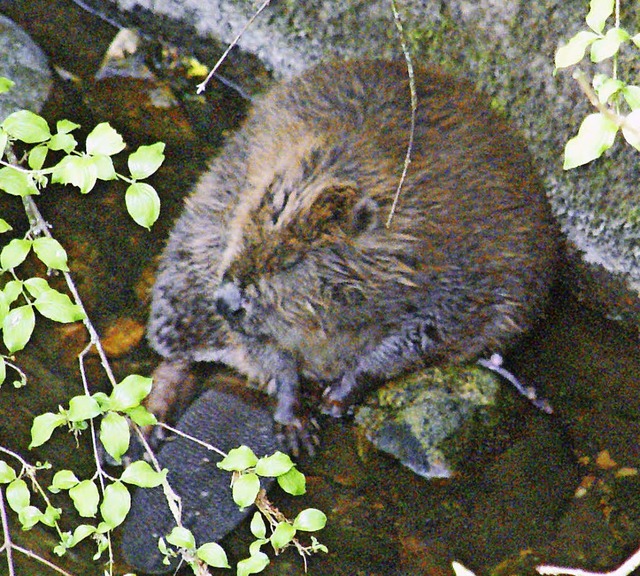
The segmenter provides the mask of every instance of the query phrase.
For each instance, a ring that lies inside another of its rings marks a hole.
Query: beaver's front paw
[[[276,421],[276,432],[280,443],[296,457],[300,455],[301,449],[311,456],[314,456],[316,449],[319,444],[319,438],[317,434],[319,427],[317,423],[313,418],[300,417],[296,417],[287,423],[283,423]]]
[[[321,409],[322,413],[326,414],[335,418],[339,418],[345,415],[353,405],[352,398],[358,386],[354,373],[350,372],[343,375],[340,381],[336,382],[327,388],[323,394]]]

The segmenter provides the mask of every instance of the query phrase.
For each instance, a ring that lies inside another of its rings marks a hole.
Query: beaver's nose
[[[239,322],[245,316],[246,312],[243,302],[244,299],[242,290],[233,282],[223,282],[214,294],[215,304],[217,312],[230,323]]]

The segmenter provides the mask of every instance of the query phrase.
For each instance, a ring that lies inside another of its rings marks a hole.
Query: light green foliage
[[[131,175],[127,177],[116,173],[111,157],[121,152],[127,146],[121,136],[107,123],[98,124],[86,138],[84,153],[77,150],[78,143],[71,133],[80,126],[72,122],[65,120],[56,123],[56,133],[51,132],[46,120],[34,113],[23,110],[9,115],[0,125],[0,149],[3,153],[7,143],[16,140],[29,144],[37,144],[27,155],[28,169],[8,164],[0,169],[0,189],[12,195],[25,196],[39,193],[39,188],[47,185],[49,176],[54,183],[75,185],[83,193],[88,193],[94,188],[98,180],[120,179],[128,182],[133,191],[127,193],[127,207],[132,206],[131,214],[135,221],[148,228],[155,222],[159,213],[159,199],[154,188],[148,184],[142,184],[137,181],[147,178],[157,171],[164,159],[164,143],[159,143],[149,146],[141,146],[129,156],[128,165]],[[48,169],[44,167],[49,150],[65,152],[65,156]]]
[[[591,62],[597,63],[612,60],[612,77],[605,74],[595,74],[590,87],[579,69],[574,75],[589,98],[599,111],[589,115],[583,120],[577,135],[566,142],[563,169],[569,169],[586,164],[598,158],[614,144],[617,133],[621,130],[624,138],[633,147],[640,151],[640,87],[627,84],[617,78],[617,56],[622,47],[631,43],[640,48],[640,34],[633,35],[620,26],[617,16],[612,27],[605,31],[605,26],[614,13],[619,14],[620,0],[591,0],[589,12],[585,19],[589,30],[580,31],[556,52],[555,61],[556,70],[574,66],[581,62],[588,49]],[[624,103],[631,113],[626,113],[621,110]]]
[[[154,188],[143,180],[154,174],[164,161],[164,143],[141,146],[127,157],[128,177],[116,173],[112,157],[126,149],[124,140],[108,123],[98,124],[87,136],[83,153],[72,133],[80,126],[68,120],[58,121],[53,133],[45,119],[29,111],[18,111],[0,122],[0,191],[23,200],[31,227],[23,237],[11,238],[0,249],[0,327],[7,354],[0,354],[0,385],[5,381],[8,368],[18,374],[13,386],[24,386],[27,377],[10,356],[26,347],[35,328],[36,312],[57,323],[84,321],[95,345],[99,343],[70,276],[67,253],[60,242],[52,237],[32,198],[51,183],[70,184],[89,194],[99,180],[121,180],[126,182],[125,205],[135,222],[148,229],[158,218],[161,203]],[[181,525],[180,509],[167,479],[168,470],[158,470],[142,459],[128,464],[118,478],[107,474],[96,450],[96,471],[90,478],[81,478],[72,470],[57,470],[47,490],[41,486],[36,473],[49,464],[29,465],[22,457],[0,446],[0,452],[20,461],[18,470],[0,459],[0,489],[4,490],[6,502],[26,531],[39,523],[56,529],[59,539],[53,551],[59,556],[90,537],[95,547],[94,561],[108,553],[105,574],[113,576],[111,532],[123,523],[131,507],[130,486],[146,489],[161,486],[176,518],[176,527],[158,543],[167,563],[179,554],[196,574],[208,574],[207,567],[230,568],[225,551],[216,543],[197,544],[192,533]],[[275,477],[283,489],[292,495],[305,493],[305,479],[288,456],[280,452],[259,459],[246,445],[229,452],[219,466],[233,474],[232,495],[240,508],[255,504],[260,511],[250,527],[256,538],[249,549],[250,557],[238,563],[237,574],[253,574],[264,570],[270,559],[259,549],[270,542],[276,552],[293,544],[302,555],[327,550],[312,537],[310,546],[303,547],[296,538],[297,531],[317,531],[325,525],[311,508],[289,521],[269,503],[260,485],[260,477]],[[111,374],[106,356],[100,357],[112,383],[111,392],[89,393],[88,387],[55,411],[36,416],[32,422],[30,449],[44,446],[59,428],[75,434],[77,441],[87,429],[112,459],[120,464],[131,443],[131,425],[146,426],[156,424],[156,419],[141,403],[151,390],[152,379],[133,374],[116,383]],[[32,255],[50,271],[61,272],[73,297],[52,287],[45,277],[19,278],[20,267]],[[63,532],[58,522],[63,511],[51,505],[48,494],[61,494],[86,522]],[[13,154],[13,143],[19,141],[28,146],[22,164]],[[0,234],[13,230],[10,223],[0,217]],[[14,84],[0,77],[0,94]],[[48,166],[47,161],[53,157],[56,162]],[[267,537],[267,524],[272,532]]]
[[[256,539],[249,547],[250,556],[237,564],[237,575],[261,573],[269,563],[269,558],[260,548],[269,543],[277,553],[289,546],[294,545],[302,555],[306,555],[322,551],[327,553],[327,548],[321,544],[313,537],[310,546],[302,546],[296,537],[298,531],[309,532],[321,530],[326,525],[326,516],[321,511],[314,509],[304,509],[292,522],[271,507],[260,488],[260,477],[275,477],[283,490],[292,495],[303,495],[306,490],[306,481],[304,475],[297,470],[294,463],[288,455],[278,451],[271,455],[258,458],[248,446],[242,446],[232,450],[216,465],[221,469],[233,472],[232,487],[232,497],[241,509],[253,504],[260,510],[253,515],[250,528]]]

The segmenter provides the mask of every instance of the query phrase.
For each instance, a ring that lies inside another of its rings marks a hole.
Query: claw
[[[346,412],[349,406],[342,400],[334,398],[332,394],[332,388],[328,387],[324,392],[320,409],[322,413],[330,416],[334,418],[341,418]]]
[[[288,448],[294,457],[300,456],[301,448],[310,456],[314,456],[319,442],[319,436],[313,431],[320,429],[317,423],[314,419],[300,418],[295,418],[292,422],[284,424],[276,422],[276,433],[281,444]]]

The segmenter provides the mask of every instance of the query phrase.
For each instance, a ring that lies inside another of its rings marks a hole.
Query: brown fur
[[[291,428],[301,428],[296,414],[301,377],[329,385],[325,409],[338,416],[364,386],[432,362],[467,362],[488,351],[498,351],[529,327],[543,306],[555,265],[557,236],[544,195],[523,145],[470,85],[433,70],[416,69],[418,107],[416,131],[409,169],[391,227],[384,226],[402,170],[410,131],[410,91],[404,64],[367,61],[321,65],[272,90],[257,103],[248,121],[214,161],[188,200],[165,251],[155,287],[148,338],[169,364],[183,365],[197,361],[220,361],[259,381],[274,381],[278,397],[277,421]]]

